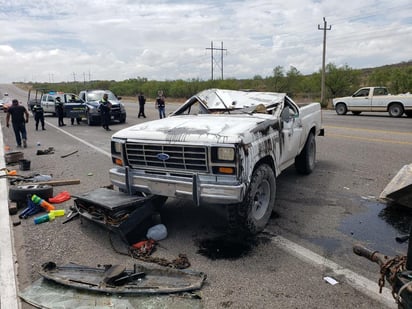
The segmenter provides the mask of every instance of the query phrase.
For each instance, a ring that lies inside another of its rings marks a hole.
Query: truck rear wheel
[[[391,117],[401,117],[404,112],[404,110],[402,104],[398,103],[394,103],[390,105],[388,109],[388,112]]]
[[[343,103],[339,103],[335,106],[335,110],[338,115],[346,115],[347,111],[347,108],[345,104]]]
[[[295,159],[295,167],[297,171],[301,174],[305,174],[308,175],[314,170],[316,157],[316,144],[315,137],[313,133],[309,133],[309,134],[304,147],[301,152]]]
[[[273,171],[270,166],[266,164],[261,164],[253,173],[249,187],[243,202],[236,204],[227,205],[227,211],[229,228],[233,231],[239,232],[244,232],[250,234],[256,234],[262,231],[268,223],[274,206],[276,194],[276,180]]]

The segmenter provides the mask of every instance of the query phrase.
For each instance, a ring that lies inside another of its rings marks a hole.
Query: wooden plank
[[[23,184],[26,185],[47,185],[56,186],[69,185],[80,184],[80,179],[72,179],[70,180],[54,180],[41,182],[25,183]]]

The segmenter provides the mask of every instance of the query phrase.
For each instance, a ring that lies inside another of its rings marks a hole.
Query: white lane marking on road
[[[333,270],[334,274],[344,276],[349,284],[356,289],[373,299],[378,301],[391,308],[397,308],[397,306],[389,288],[383,288],[382,292],[380,295],[378,284],[348,269],[344,268],[338,264],[299,245],[281,236],[276,236],[272,238],[272,242],[278,247],[305,262],[320,268]]]
[[[65,134],[82,143],[105,155],[111,158],[111,153],[109,153],[94,145],[72,134],[48,122],[47,123],[48,125],[60,131]]]
[[[3,308],[19,308],[19,299],[17,296],[17,287],[15,270],[14,265],[14,251],[12,243],[13,236],[13,232],[10,225],[10,218],[8,211],[8,194],[7,178],[0,178],[0,306]],[[5,167],[4,147],[2,130],[0,127],[0,139],[1,143],[0,152],[0,167]]]

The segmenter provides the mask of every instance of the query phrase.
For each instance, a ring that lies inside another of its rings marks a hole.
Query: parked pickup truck
[[[87,123],[90,125],[100,124],[101,122],[100,105],[100,101],[105,93],[108,94],[108,99],[112,105],[110,113],[111,115],[111,120],[116,120],[120,123],[125,123],[126,119],[126,111],[123,104],[119,100],[122,98],[118,97],[109,90],[84,90],[79,93],[79,97],[86,102],[87,108],[87,113],[86,117],[87,119]]]
[[[60,100],[63,104],[64,113],[64,117],[80,119],[86,117],[86,107],[85,102],[81,100],[78,96],[72,93],[67,93],[54,91],[50,91],[42,94],[40,101],[41,106],[42,106],[45,113],[51,113],[55,116],[57,114],[56,105],[56,99],[60,97]],[[28,104],[30,109],[32,110],[35,103],[34,101],[32,107]]]
[[[362,112],[388,112],[391,117],[400,117],[405,113],[407,117],[412,117],[412,94],[403,94],[393,95],[389,94],[388,89],[384,87],[363,87],[356,91],[352,96],[333,99],[333,106],[338,115],[344,115],[349,111],[358,116]]]
[[[196,206],[206,203],[211,204],[226,205],[230,227],[251,233],[262,232],[268,221],[275,203],[276,189],[276,177],[285,169],[294,164],[299,173],[308,174],[312,172],[315,166],[316,148],[315,137],[323,134],[321,119],[321,107],[319,103],[311,103],[300,107],[284,93],[252,92],[215,89],[209,89],[201,92],[188,99],[183,105],[166,118],[142,123],[122,130],[114,134],[111,139],[112,162],[116,165],[109,171],[111,183],[121,190],[130,194],[148,194],[162,197],[161,202],[165,202],[168,197],[191,199]]]

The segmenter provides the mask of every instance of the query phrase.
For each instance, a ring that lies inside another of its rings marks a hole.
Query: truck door
[[[43,96],[42,94],[41,101],[41,105],[43,108],[44,112],[48,112],[48,96],[49,95],[45,94]]]
[[[352,97],[352,100],[348,100],[348,106],[350,110],[355,111],[359,110],[360,111],[371,111],[372,99],[372,95],[369,88],[362,88],[355,92]]]
[[[371,110],[374,111],[382,111],[382,112],[387,110],[387,106],[389,101],[388,98],[388,92],[386,88],[382,87],[377,87],[373,89],[373,95],[371,105]]]
[[[299,146],[303,128],[301,120],[299,117],[299,112],[297,108],[293,105],[286,101],[284,108],[281,115],[282,125],[283,127],[281,131],[281,155],[280,166],[281,166],[289,161],[294,159],[298,154]]]

